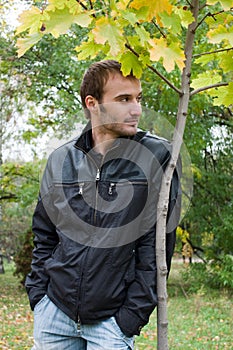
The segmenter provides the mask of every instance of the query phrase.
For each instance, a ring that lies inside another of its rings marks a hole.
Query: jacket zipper
[[[96,224],[97,220],[97,213],[98,197],[98,186],[100,178],[100,171],[101,171],[100,169],[103,163],[103,160],[102,160],[100,168],[97,167],[97,171],[95,181],[96,179],[96,193],[95,200],[94,215],[94,225]]]
[[[77,330],[78,336],[81,336],[81,321],[79,316],[78,314],[77,323]]]
[[[113,194],[113,191],[114,187],[119,186],[117,187],[122,186],[126,185],[124,184],[126,183],[113,183],[113,182],[109,184],[108,194],[111,195]],[[130,183],[133,185],[146,185],[147,183],[147,181],[134,181]]]

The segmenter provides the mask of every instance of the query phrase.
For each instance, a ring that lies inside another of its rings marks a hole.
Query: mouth
[[[126,119],[124,122],[124,123],[132,126],[136,126],[138,123],[138,119]]]

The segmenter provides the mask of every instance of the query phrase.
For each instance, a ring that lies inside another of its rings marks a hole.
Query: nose
[[[136,99],[135,101],[131,103],[130,109],[130,113],[133,117],[134,116],[140,117],[142,113],[142,110],[140,102],[139,103]]]

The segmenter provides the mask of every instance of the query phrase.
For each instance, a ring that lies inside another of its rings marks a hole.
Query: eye
[[[129,97],[126,96],[121,98],[121,102],[128,102],[129,101]]]

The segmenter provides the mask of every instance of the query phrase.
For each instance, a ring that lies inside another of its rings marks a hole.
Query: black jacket
[[[103,160],[91,147],[91,132],[87,126],[80,138],[67,143],[52,153],[49,158],[42,180],[40,194],[33,218],[33,231],[35,235],[32,266],[32,270],[25,281],[32,309],[45,294],[65,313],[72,319],[78,322],[89,324],[114,316],[122,331],[129,336],[139,334],[142,327],[149,321],[149,317],[157,304],[156,285],[155,238],[156,226],[156,209],[162,174],[170,157],[170,144],[165,140],[140,131],[132,138],[117,138]],[[167,265],[169,270],[175,243],[175,232],[179,217],[180,205],[179,173],[175,170],[171,188],[166,241]]]

